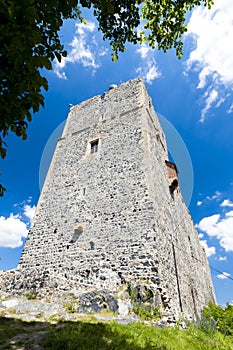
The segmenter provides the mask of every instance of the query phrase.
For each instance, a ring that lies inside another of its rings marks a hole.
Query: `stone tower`
[[[215,300],[207,258],[201,246],[191,218],[180,193],[176,165],[168,161],[165,137],[142,79],[136,79],[118,86],[112,85],[108,92],[85,101],[71,108],[62,137],[58,141],[56,149],[38,204],[36,212],[19,265],[21,271],[34,270],[54,281],[54,288],[64,290],[83,287],[101,288],[113,293],[126,283],[143,283],[152,291],[155,304],[178,315],[182,313],[197,315],[210,300]]]

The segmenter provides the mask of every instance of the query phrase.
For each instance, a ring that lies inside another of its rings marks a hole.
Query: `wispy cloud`
[[[0,247],[15,248],[22,246],[23,242],[23,238],[26,238],[28,233],[28,227],[33,217],[35,210],[35,206],[31,206],[27,204],[25,204],[21,212],[15,215],[12,212],[8,217],[0,216]]]
[[[227,256],[220,256],[219,259],[219,261],[226,261],[227,260]]]
[[[145,43],[144,43],[135,51],[139,54],[142,61],[142,65],[136,69],[136,73],[141,75],[146,82],[150,84],[157,78],[158,78],[162,75],[161,74],[158,69],[158,68],[154,55],[154,51]]]
[[[201,113],[200,122],[202,122],[203,123],[206,117],[206,115],[207,113],[214,103],[215,102],[217,101],[218,97],[218,91],[217,91],[214,89],[212,89],[211,92],[207,92],[205,95],[206,97],[205,106],[202,110]]]
[[[233,30],[232,11],[233,13],[233,4],[232,0],[215,0],[214,5],[211,10],[199,6],[193,11],[188,24],[188,28],[187,37],[192,37],[196,44],[196,48],[191,51],[187,64],[187,68],[188,70],[194,67],[199,73],[199,83],[197,87],[199,89],[206,89],[204,96],[205,107],[202,109],[200,121],[203,122],[205,119],[207,114],[211,107],[219,107],[225,100],[229,96],[226,92],[227,89],[231,89],[233,84],[233,72],[232,68],[233,64],[233,45],[231,45],[231,41]]]
[[[214,191],[216,192],[211,196],[207,196],[206,199],[207,200],[209,201],[216,200],[223,194],[221,192],[217,190],[218,191]]]
[[[57,76],[62,79],[67,79],[67,76],[64,70],[68,63],[79,63],[86,67],[92,68],[93,74],[100,65],[97,61],[98,57],[104,56],[108,51],[104,48],[99,46],[96,40],[95,36],[97,33],[97,29],[95,23],[91,22],[86,23],[88,24],[80,23],[76,23],[75,28],[76,26],[75,34],[70,44],[71,50],[68,49],[68,53],[67,57],[62,58],[61,62],[55,61],[54,71]]]
[[[228,277],[232,277],[230,276],[232,275],[226,272],[224,272],[222,273],[217,275],[216,277],[220,279],[227,279]]]
[[[230,107],[227,111],[228,114],[231,114],[233,111],[233,102]]]

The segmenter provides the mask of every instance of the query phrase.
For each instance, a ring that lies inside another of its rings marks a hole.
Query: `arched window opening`
[[[98,152],[99,140],[100,139],[96,139],[96,140],[90,142],[91,147],[90,152],[91,154],[96,153]]]

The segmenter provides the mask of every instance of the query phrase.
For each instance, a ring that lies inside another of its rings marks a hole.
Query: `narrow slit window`
[[[90,142],[91,146],[91,151],[90,152],[91,154],[96,153],[98,152],[99,140],[99,139],[95,140]]]
[[[188,236],[189,244],[191,253],[191,257],[194,257],[193,250],[193,248],[191,242],[190,236]]]

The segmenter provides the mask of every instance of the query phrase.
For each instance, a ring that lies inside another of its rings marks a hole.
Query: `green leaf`
[[[7,152],[5,148],[0,147],[0,155],[3,160],[6,156],[6,152]]]
[[[6,190],[6,189],[1,183],[0,186],[0,196],[1,198],[4,194]]]

